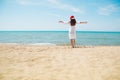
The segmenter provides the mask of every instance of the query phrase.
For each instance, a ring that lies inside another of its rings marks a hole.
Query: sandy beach
[[[81,46],[78,48],[72,48],[69,46],[49,46],[29,45],[22,45],[0,44],[0,80],[120,80],[120,46]]]

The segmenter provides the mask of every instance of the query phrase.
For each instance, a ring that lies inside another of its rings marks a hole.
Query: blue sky
[[[68,22],[71,15],[74,15],[77,21],[88,21],[88,24],[82,24],[76,25],[77,30],[86,31],[120,31],[120,0],[0,0],[0,28],[1,32],[3,30],[67,30],[69,29],[69,25],[67,24],[61,24],[57,22],[60,20],[64,20],[62,21]]]

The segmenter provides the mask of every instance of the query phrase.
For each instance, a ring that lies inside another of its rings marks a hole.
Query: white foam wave
[[[47,46],[56,46],[56,44],[50,43],[0,43],[0,45],[5,45],[3,44],[8,45],[34,45]]]
[[[50,43],[34,43],[29,45],[36,45],[47,46],[56,46],[56,44]]]

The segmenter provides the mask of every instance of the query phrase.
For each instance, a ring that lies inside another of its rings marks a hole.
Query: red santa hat
[[[75,18],[74,17],[73,14],[71,17],[70,15],[70,20]]]

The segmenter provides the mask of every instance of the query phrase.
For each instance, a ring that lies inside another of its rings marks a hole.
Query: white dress
[[[69,31],[69,39],[76,39],[76,30],[75,26],[70,26]]]

